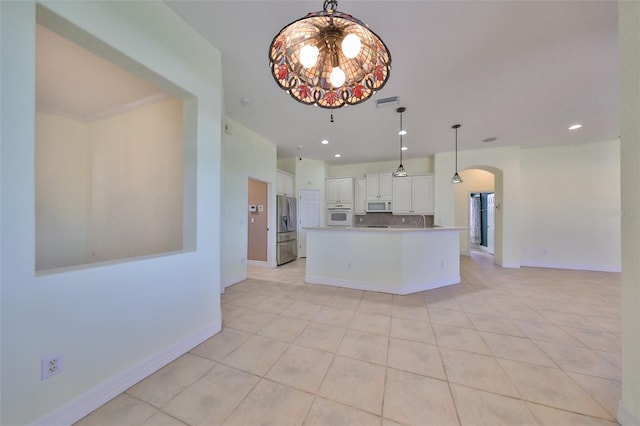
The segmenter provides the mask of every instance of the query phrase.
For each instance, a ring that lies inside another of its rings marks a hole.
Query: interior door
[[[248,205],[256,206],[255,211],[249,210],[247,219],[248,229],[248,247],[247,260],[267,262],[268,218],[267,214],[268,210],[268,185],[264,182],[249,178],[248,183]]]
[[[320,226],[320,190],[315,190],[306,189],[300,190],[299,197],[299,204],[298,215],[299,219],[298,236],[298,257],[306,257],[306,232],[303,227],[309,227]]]
[[[487,195],[487,251],[492,254],[494,254],[495,236],[495,196],[494,192]]]

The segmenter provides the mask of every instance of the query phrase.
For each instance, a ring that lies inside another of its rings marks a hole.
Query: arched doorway
[[[496,236],[497,229],[501,224],[496,223],[496,193],[501,189],[496,187],[496,174],[501,172],[491,167],[477,166],[460,171],[463,182],[454,186],[455,196],[455,226],[468,228],[460,234],[460,247],[461,255],[469,256],[475,252],[483,252],[485,261],[489,258],[493,261],[493,255],[495,254]]]

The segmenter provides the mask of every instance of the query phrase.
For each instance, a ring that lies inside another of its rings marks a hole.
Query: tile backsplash
[[[367,213],[369,214],[358,215],[354,215],[354,226],[381,226],[404,227],[414,228],[433,227],[434,219],[433,215],[394,215],[391,213]]]

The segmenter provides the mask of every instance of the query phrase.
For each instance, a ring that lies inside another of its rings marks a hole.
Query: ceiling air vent
[[[398,96],[393,96],[395,97],[391,97],[379,99],[376,100],[376,105],[378,108],[385,107],[394,106],[398,105]]]

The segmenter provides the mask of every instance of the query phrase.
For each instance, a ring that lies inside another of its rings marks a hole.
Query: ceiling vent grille
[[[395,97],[391,97],[379,99],[376,100],[376,106],[379,108],[384,107],[395,106],[399,104],[398,96],[393,96]]]

